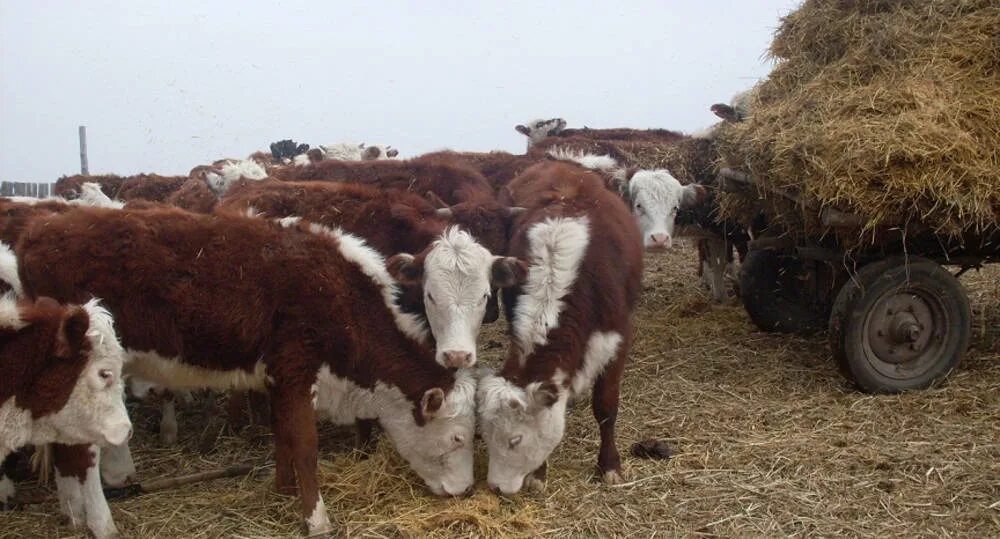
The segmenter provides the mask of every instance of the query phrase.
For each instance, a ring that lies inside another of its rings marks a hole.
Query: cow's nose
[[[471,367],[472,355],[470,352],[460,351],[444,351],[443,354],[445,360],[445,364],[450,367],[456,368]]]
[[[662,234],[652,234],[651,237],[652,242],[652,246],[656,247],[669,248],[672,246],[672,241],[670,235],[661,233]]]

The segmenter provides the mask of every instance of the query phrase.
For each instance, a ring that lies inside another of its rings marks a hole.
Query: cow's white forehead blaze
[[[643,170],[635,173],[629,182],[628,190],[633,213],[638,223],[645,247],[670,247],[674,233],[675,217],[683,202],[684,186],[666,170]]]
[[[435,242],[427,254],[424,263],[424,301],[427,318],[436,342],[436,359],[440,364],[451,367],[470,367],[476,362],[476,338],[485,312],[486,302],[490,293],[490,278],[492,265],[495,258],[488,250],[476,242],[470,234],[456,227],[451,227]]]

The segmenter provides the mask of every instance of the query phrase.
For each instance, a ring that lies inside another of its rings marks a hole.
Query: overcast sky
[[[47,181],[79,171],[77,125],[87,125],[91,172],[185,174],[191,167],[225,157],[242,157],[285,137],[314,145],[344,141],[391,144],[407,156],[437,149],[524,151],[525,139],[512,126],[537,117],[562,116],[572,127],[663,127],[690,132],[714,122],[708,107],[751,85],[770,70],[764,55],[779,17],[797,5],[799,0],[661,0],[614,2],[328,1],[48,1],[0,0],[0,180]]]

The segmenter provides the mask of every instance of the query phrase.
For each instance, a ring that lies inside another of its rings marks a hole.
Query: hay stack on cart
[[[960,272],[1000,257],[1000,4],[994,0],[809,0],[783,20],[769,51],[779,61],[771,75],[756,88],[748,120],[724,125],[716,132],[723,168],[722,215],[748,223],[762,215],[766,220],[744,268],[741,287],[748,312],[762,329],[791,331],[829,328],[834,354],[849,375],[868,391],[895,391],[924,387],[946,375],[962,357],[968,342],[969,306],[959,283],[941,264],[959,266]]]

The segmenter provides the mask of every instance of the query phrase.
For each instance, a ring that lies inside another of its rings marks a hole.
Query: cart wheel
[[[801,260],[769,250],[756,250],[748,253],[740,268],[739,286],[741,302],[754,324],[763,331],[787,333],[812,333],[825,329],[829,312],[826,303],[806,292],[804,284],[807,279]]]
[[[897,256],[867,265],[842,287],[835,301],[829,324],[829,337],[833,353],[843,374],[854,380],[863,391],[870,393],[897,393],[905,390],[926,388],[949,373],[964,355],[970,340],[971,309],[962,286],[952,274],[935,262],[919,257],[910,257],[907,265],[903,257]]]

